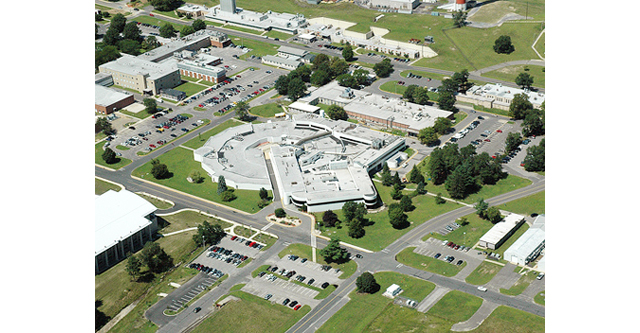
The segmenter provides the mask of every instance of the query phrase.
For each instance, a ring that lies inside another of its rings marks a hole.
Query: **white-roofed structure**
[[[96,274],[105,270],[126,258],[127,253],[133,253],[142,248],[146,242],[152,240],[152,235],[157,229],[157,220],[155,215],[156,207],[136,194],[123,189],[119,193],[111,190],[95,198],[95,270]]]
[[[544,225],[545,215],[539,215],[534,222],[533,225],[504,252],[504,259],[518,265],[523,266],[536,259],[545,246],[545,234]]]
[[[541,92],[536,92],[526,89],[521,89],[497,84],[488,83],[481,86],[474,86],[467,90],[466,93],[456,94],[456,100],[464,102],[468,102],[490,108],[495,108],[503,110],[509,110],[511,102],[516,94],[525,94],[528,98],[529,102],[531,102],[534,108],[540,109],[542,104],[545,100],[545,94]]]
[[[316,106],[305,103],[302,103],[297,101],[287,106],[288,109],[300,112],[315,113],[317,114],[321,108]]]
[[[525,218],[521,215],[512,213],[505,217],[502,221],[497,223],[486,233],[480,238],[479,242],[479,246],[494,250],[498,248],[503,243],[525,222]]]

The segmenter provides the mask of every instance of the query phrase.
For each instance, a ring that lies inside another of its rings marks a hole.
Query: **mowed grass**
[[[395,240],[410,231],[417,226],[427,221],[432,218],[460,207],[460,205],[449,201],[440,205],[435,204],[434,197],[427,195],[418,195],[412,199],[413,204],[416,208],[412,211],[406,213],[411,224],[406,229],[394,229],[389,220],[387,208],[377,213],[371,214],[366,214],[364,217],[370,221],[370,225],[364,227],[366,235],[358,239],[349,237],[344,215],[341,210],[334,210],[340,221],[343,221],[341,230],[336,227],[331,228],[321,227],[317,228],[322,231],[322,235],[329,237],[339,237],[342,241],[374,251],[379,251],[385,248]],[[382,201],[388,205],[393,202],[399,202],[391,198],[392,187],[386,187],[377,182],[373,182]],[[315,213],[316,221],[321,221],[323,212]],[[409,194],[412,192],[404,189],[403,194]]]
[[[108,164],[103,160],[102,155],[105,152],[102,148],[105,142],[100,142],[95,145],[95,163],[102,166],[117,170],[133,162],[129,159],[121,157],[116,157],[116,163]]]
[[[519,214],[528,215],[533,213],[544,214],[545,210],[545,191],[540,192],[520,199],[514,200],[505,204],[499,207],[505,210]]]
[[[495,225],[490,222],[480,218],[477,214],[473,213],[466,216],[469,224],[460,227],[451,232],[446,235],[442,235],[434,232],[424,237],[423,241],[431,237],[441,240],[446,240],[451,241],[457,244],[471,247],[477,243],[480,238],[490,229]]]
[[[479,327],[469,332],[476,333],[489,333],[500,332],[523,333],[540,333],[545,332],[545,318],[506,306],[499,306],[487,317]]]
[[[186,210],[170,215],[158,216],[159,219],[162,219],[165,226],[159,231],[164,234],[165,234],[189,228],[196,227],[206,221],[211,224],[219,224],[224,229],[233,225],[231,223],[219,220],[215,218],[194,211]]]
[[[484,261],[464,280],[468,283],[475,285],[482,285],[487,283],[504,267],[494,263]]]
[[[243,124],[243,123],[234,119],[230,119],[226,121],[205,132],[183,144],[183,146],[195,149],[202,147],[210,137],[214,136],[227,129],[228,128],[238,126]]]
[[[349,294],[350,301],[328,320],[317,332],[356,332],[369,331],[366,327],[386,314],[389,308],[393,306],[391,299],[382,296],[382,293],[392,284],[397,284],[405,291],[400,295],[414,299],[418,302],[428,295],[435,287],[433,283],[394,272],[380,272],[374,274],[376,281],[380,286],[380,290],[373,294],[361,294],[354,291]]]
[[[545,73],[544,71],[545,67],[533,65],[514,65],[501,68],[493,71],[487,72],[482,74],[483,76],[507,81],[515,82],[517,76],[521,73],[527,73],[532,76],[534,80],[533,85],[534,87],[538,87],[545,88]],[[540,41],[537,43],[541,43]]]
[[[525,274],[521,276],[519,280],[515,282],[513,286],[508,289],[500,288],[500,292],[507,295],[516,296],[522,293],[530,284],[530,283],[534,281],[538,273],[534,271],[530,271]],[[517,267],[516,270],[520,271],[520,267]]]
[[[383,332],[387,333],[404,332],[420,332],[439,333],[450,332],[450,328],[454,323],[448,320],[435,316],[425,314],[410,308],[389,303],[386,307],[362,332]]]
[[[449,320],[455,323],[468,320],[478,309],[482,305],[483,299],[457,290],[452,290],[445,295],[432,307],[426,313]]]
[[[117,192],[121,190],[120,186],[107,182],[103,181],[99,179],[95,178],[95,195],[99,195],[103,194],[109,190],[113,190]]]
[[[253,115],[261,117],[268,118],[274,117],[276,113],[280,113],[284,112],[282,108],[276,103],[268,103],[270,104],[265,104],[253,107],[248,111]]]
[[[192,331],[193,333],[216,332],[254,332],[258,333],[263,332],[285,332],[311,310],[310,306],[305,305],[296,311],[289,307],[268,301],[256,296],[238,290],[230,292],[230,295],[240,298],[240,301],[231,301],[206,319]]]
[[[196,94],[201,91],[205,89],[207,89],[207,87],[196,83],[185,81],[182,84],[172,89],[185,92],[187,96],[190,96]]]
[[[212,181],[209,177],[205,177],[204,181],[199,184],[187,182],[187,177],[194,171],[198,171],[202,174],[207,175],[206,171],[202,168],[200,162],[196,162],[193,158],[193,151],[181,147],[177,147],[160,156],[158,160],[162,163],[167,165],[168,169],[172,174],[171,178],[156,180],[151,173],[152,166],[150,161],[135,169],[132,173],[133,176],[146,180],[211,201],[250,213],[254,213],[260,210],[258,206],[259,198],[258,191],[246,190],[235,190],[236,199],[230,202],[223,202],[220,195],[217,194],[217,183]]]
[[[456,259],[453,263],[449,263],[443,260],[434,258],[429,256],[425,256],[414,252],[415,246],[406,248],[396,255],[396,260],[399,262],[408,266],[437,274],[449,277],[455,276],[457,274],[467,265],[466,261],[459,266],[455,265]]]

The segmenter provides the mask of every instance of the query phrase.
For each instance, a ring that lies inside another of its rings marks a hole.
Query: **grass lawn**
[[[463,226],[446,235],[442,235],[438,233],[432,233],[424,237],[423,241],[431,237],[441,240],[447,240],[462,245],[471,247],[477,243],[481,236],[494,226],[491,222],[480,218],[477,214],[473,213],[466,216],[470,224]]]
[[[277,240],[277,238],[267,235],[263,233],[259,233],[258,235],[253,238],[254,241],[262,243],[267,245],[265,247],[261,249],[261,251],[265,251],[273,245]]]
[[[241,226],[236,225],[233,230],[235,234],[244,238],[249,238],[255,234],[256,234],[256,232],[248,228]]]
[[[263,30],[253,29],[246,27],[235,26],[230,24],[228,24],[223,28],[234,30],[251,34],[260,35],[264,32]]]
[[[418,254],[413,252],[416,247],[409,247],[397,254],[396,259],[399,262],[411,267],[438,274],[449,277],[454,276],[460,272],[466,265],[466,261],[459,266],[442,260],[431,257]]]
[[[160,156],[158,160],[162,163],[166,164],[172,175],[170,178],[157,180],[150,174],[152,166],[150,161],[139,167],[132,172],[132,175],[143,179],[187,193],[191,194],[204,199],[235,208],[250,213],[254,213],[260,210],[257,205],[259,200],[258,191],[246,190],[235,190],[236,199],[230,202],[223,202],[220,195],[217,194],[217,183],[213,182],[209,177],[205,177],[204,181],[199,184],[187,182],[187,177],[194,171],[198,171],[202,174],[206,174],[206,170],[202,169],[201,164],[193,159],[193,151],[181,147],[177,147]]]
[[[393,241],[429,219],[460,207],[461,205],[448,201],[444,204],[440,205],[435,204],[434,197],[426,195],[418,195],[412,199],[415,210],[406,213],[411,223],[409,227],[400,230],[393,228],[389,221],[387,208],[378,213],[365,215],[365,218],[369,220],[372,224],[365,227],[365,236],[358,239],[352,238],[348,236],[348,229],[345,224],[340,230],[336,227],[331,228],[321,227],[317,228],[322,231],[322,235],[329,237],[339,237],[342,241],[374,251],[380,251],[393,242]],[[373,182],[382,201],[388,205],[389,204],[396,201],[391,198],[391,194],[392,188],[383,186],[377,182]],[[342,210],[334,210],[341,222],[345,220]],[[322,221],[322,213],[315,213],[316,221]],[[410,194],[410,191],[405,190],[403,194]]]
[[[499,306],[492,312],[490,316],[486,318],[480,326],[474,330],[469,331],[475,333],[511,332],[516,333],[540,333],[545,332],[545,318],[506,306]]]
[[[162,19],[156,17],[144,16],[139,16],[135,18],[130,21],[145,23],[158,26],[161,27],[166,24],[168,23],[172,25],[177,32],[178,30],[177,34],[179,37],[179,32],[182,28],[183,26],[187,25],[191,25],[190,22],[185,22],[185,24],[171,23]]]
[[[462,291],[453,290],[444,295],[436,304],[431,307],[427,313],[436,316],[449,320],[455,323],[466,321],[476,312],[483,302],[482,298],[461,292]]]
[[[268,118],[274,117],[276,113],[280,113],[284,112],[282,108],[277,104],[279,103],[271,103],[267,104],[264,104],[259,106],[253,107],[249,110],[249,113],[253,115],[261,117]]]
[[[324,259],[319,253],[320,249],[317,249],[316,252],[317,263],[324,265],[328,265],[335,269],[339,269],[343,272],[339,279],[345,279],[351,276],[356,271],[357,267],[357,263],[351,259],[345,263],[340,264],[334,263],[328,264]],[[281,258],[289,254],[298,255],[300,259],[305,258],[312,260],[312,249],[309,245],[296,243],[290,245],[284,249],[277,255]]]
[[[189,228],[196,227],[200,224],[206,221],[212,224],[219,224],[224,229],[233,225],[231,223],[219,220],[209,216],[201,214],[194,211],[186,210],[174,214],[162,216],[157,216],[163,220],[161,223],[165,226],[159,231],[164,234],[186,229]]]
[[[241,38],[236,36],[229,35],[229,37],[235,45],[243,45],[248,48],[253,49],[249,52],[245,53],[239,57],[240,60],[244,60],[252,55],[256,56],[273,55],[277,54],[277,51],[280,45],[275,45],[259,41]]]
[[[188,96],[190,96],[196,94],[201,91],[205,89],[207,89],[207,87],[196,83],[191,82],[187,82],[185,81],[180,85],[174,88],[173,89],[185,92]]]
[[[102,153],[103,155],[104,151],[102,148],[104,144],[104,142],[100,142],[95,145],[95,163],[109,168],[116,169],[116,170],[121,168],[131,163],[132,161],[128,159],[121,157],[116,157],[116,163],[111,164],[107,164],[102,158]]]
[[[420,332],[439,333],[450,332],[450,328],[454,323],[448,320],[438,317],[419,312],[413,309],[389,303],[376,319],[371,322],[365,329],[364,332],[383,332],[387,333],[404,332]]]
[[[545,210],[545,191],[543,191],[538,193],[519,199],[509,202],[499,208],[510,211],[519,214],[529,215],[533,213],[544,214]]]
[[[405,291],[400,295],[420,301],[430,293],[435,287],[433,283],[394,272],[380,272],[373,275],[380,286],[380,290],[373,294],[361,294],[354,291],[349,294],[350,301],[328,320],[317,332],[345,332],[347,327],[350,332],[372,331],[368,327],[375,322],[375,326],[386,325],[387,319],[380,323],[380,319],[388,315],[388,310],[392,307],[399,307],[392,304],[392,300],[383,296],[382,293],[393,283],[397,284]],[[387,332],[387,330],[381,330],[381,332]],[[409,311],[417,312],[414,309]]]
[[[96,195],[100,195],[108,191],[109,190],[113,190],[117,192],[121,191],[121,187],[111,183],[103,181],[99,179],[95,178],[95,193]]]
[[[540,292],[535,296],[534,295],[534,300],[536,303],[544,306],[545,304],[545,292],[544,290]]]
[[[533,65],[514,65],[512,66],[504,67],[499,69],[482,74],[483,76],[507,81],[515,82],[517,76],[521,73],[527,73],[534,78],[533,85],[534,87],[538,87],[545,88],[545,72],[543,71],[545,67]],[[528,71],[524,70],[528,68]]]
[[[146,200],[152,204],[157,208],[161,210],[169,209],[169,208],[173,207],[173,204],[160,200],[157,199],[140,193],[135,193],[139,196]]]
[[[273,30],[271,31],[270,31],[263,35],[270,37],[271,38],[277,38],[281,40],[285,40],[290,38],[294,36],[291,34],[286,33],[278,31]]]
[[[307,305],[295,311],[289,307],[279,304],[275,304],[262,298],[237,290],[229,294],[242,299],[239,301],[233,301],[228,303],[206,319],[192,331],[193,333],[206,332],[285,332],[312,309]],[[243,320],[237,320],[237,318],[246,318]]]
[[[464,280],[468,283],[475,285],[482,285],[489,282],[503,267],[494,263],[484,261]]]
[[[223,131],[228,128],[236,126],[242,125],[243,123],[234,119],[230,119],[226,121],[203,133],[187,142],[182,145],[194,149],[202,147],[210,137],[215,135]]]
[[[396,84],[399,82],[394,80],[395,81],[388,81],[380,85],[379,89],[383,91],[400,95],[404,94],[404,93],[408,86]]]

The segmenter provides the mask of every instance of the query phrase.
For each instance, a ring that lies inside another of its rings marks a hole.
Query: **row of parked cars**
[[[287,306],[287,305],[297,311],[302,305],[300,304],[296,301],[295,300],[291,302],[289,298],[287,298],[281,303],[285,306]]]
[[[244,238],[235,235],[230,238],[232,241],[236,241],[244,244],[249,247],[261,250],[263,247],[264,249],[264,245],[251,240],[248,240]]]
[[[449,241],[446,240],[442,242],[442,245],[447,246],[455,250],[463,251],[467,252],[472,248],[465,246],[456,244],[456,243]]]
[[[219,270],[203,265],[199,263],[190,263],[189,268],[195,269],[211,276],[218,278],[222,277],[225,273]]]
[[[222,81],[205,90],[204,90],[197,94],[192,96],[188,99],[183,100],[182,103],[187,104],[191,103],[200,98],[207,95],[224,86],[230,84],[234,81],[234,77],[229,77]]]
[[[223,248],[224,247],[213,246],[210,250],[207,256],[228,263],[238,266],[248,258],[249,256],[238,253],[234,253],[232,250]]]
[[[295,276],[297,272],[294,270],[289,271],[283,268],[279,270],[277,266],[268,266],[266,270],[258,274],[259,279],[264,276],[269,272],[273,273],[289,278],[294,278],[301,283],[305,281],[307,277],[302,275]],[[272,274],[267,274],[267,279],[273,281],[277,278]],[[317,281],[313,278],[308,280],[307,285],[312,285]],[[320,287],[324,289],[329,286],[329,282],[324,282]]]
[[[446,256],[442,259],[442,260],[446,261],[452,264],[455,259],[455,257],[450,255]],[[439,259],[440,258],[442,254],[441,253],[437,253],[434,257],[435,259]],[[465,261],[461,260],[458,260],[456,263],[457,266],[459,266]]]

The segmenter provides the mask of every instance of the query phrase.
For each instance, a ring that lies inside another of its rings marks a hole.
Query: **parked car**
[[[486,292],[487,290],[488,289],[482,286],[478,286],[477,288],[479,291]]]

